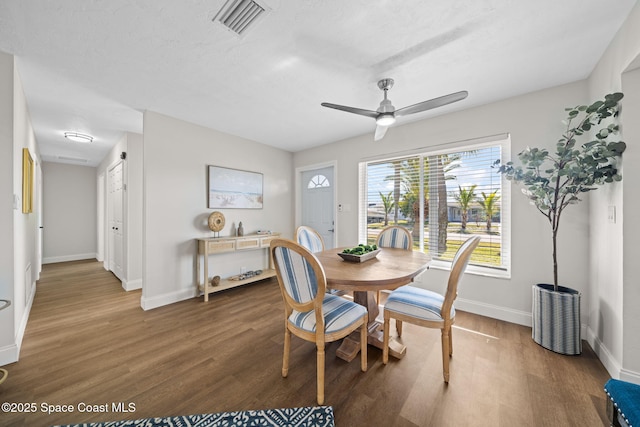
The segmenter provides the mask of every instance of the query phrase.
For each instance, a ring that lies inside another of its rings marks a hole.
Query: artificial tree
[[[554,291],[558,291],[557,237],[562,214],[565,208],[581,201],[579,196],[583,193],[595,190],[596,186],[622,180],[617,165],[617,160],[627,148],[623,141],[609,141],[610,137],[619,132],[619,125],[612,118],[617,117],[619,110],[619,102],[623,97],[623,93],[612,93],[588,106],[584,105],[565,109],[569,114],[564,122],[566,129],[557,143],[555,153],[551,154],[546,148],[527,148],[517,155],[522,165],[517,166],[512,162],[501,164],[497,161],[498,170],[508,179],[524,186],[523,192],[537,209],[547,218],[552,230],[553,285]],[[593,135],[593,139],[578,146],[577,137]]]

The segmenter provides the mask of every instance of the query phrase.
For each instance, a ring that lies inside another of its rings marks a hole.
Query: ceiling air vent
[[[228,0],[212,21],[219,22],[228,29],[240,36],[250,29],[265,12],[268,12],[268,8],[262,6],[256,2],[251,0]]]

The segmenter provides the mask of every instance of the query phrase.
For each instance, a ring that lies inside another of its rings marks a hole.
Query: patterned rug
[[[274,409],[251,411],[226,412],[220,413],[158,418],[92,423],[74,424],[54,427],[236,427],[265,426],[270,427],[275,426],[298,427],[335,427],[332,407],[328,406],[310,407]]]

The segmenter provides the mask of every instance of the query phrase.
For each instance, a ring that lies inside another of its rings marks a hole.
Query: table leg
[[[209,287],[208,264],[209,258],[208,249],[208,245],[209,244],[205,243],[205,250],[203,255],[204,271],[204,283],[203,281],[204,287],[203,285],[204,291],[204,301],[208,303],[209,297]]]
[[[379,309],[374,292],[354,291],[354,302],[367,307],[369,316],[368,333],[368,344],[383,350],[383,334],[382,325],[376,319],[379,314]],[[350,363],[358,354],[360,350],[360,337],[359,332],[355,332],[343,339],[343,342],[336,352],[336,356]],[[398,342],[394,339],[390,337],[389,346],[389,354],[393,357],[400,359],[406,354],[406,346]]]

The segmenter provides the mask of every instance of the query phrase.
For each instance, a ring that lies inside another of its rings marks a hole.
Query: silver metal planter
[[[532,315],[533,319],[532,330],[532,337],[534,341],[543,347],[558,353],[568,355],[578,355],[582,352],[580,314],[580,293],[573,289],[560,286],[558,291],[553,291],[553,285],[545,284],[535,284],[533,288],[533,300]]]

